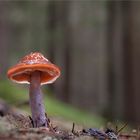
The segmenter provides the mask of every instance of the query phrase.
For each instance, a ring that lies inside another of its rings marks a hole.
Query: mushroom
[[[38,52],[34,52],[36,53],[31,53],[28,55],[27,55],[20,60],[18,64],[9,69],[7,73],[8,77],[8,78],[17,83],[21,83],[21,84],[25,83],[30,84],[29,93],[30,103],[31,111],[32,115],[33,127],[41,127],[43,126],[48,127],[48,118],[46,118],[44,105],[43,104],[42,99],[42,95],[41,88],[40,90],[41,85],[53,83],[60,75],[60,71],[58,67],[57,66],[53,64],[40,53]]]

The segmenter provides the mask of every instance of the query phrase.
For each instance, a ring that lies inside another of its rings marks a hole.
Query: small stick
[[[71,132],[74,134],[75,123],[73,122],[72,128]]]
[[[52,132],[56,132],[56,129],[57,127],[54,128],[49,118],[48,117],[47,113],[45,111],[46,120],[48,123],[47,122],[48,126],[48,127]]]
[[[116,135],[118,131],[118,125],[117,124],[118,120],[116,123],[115,130]]]
[[[115,131],[116,135],[118,132],[118,126],[116,124]]]
[[[125,123],[117,132],[117,134],[123,130],[127,125],[127,123]]]
[[[77,131],[76,133],[75,128],[75,123],[73,121],[72,130],[71,131],[74,135],[79,136],[79,132]]]
[[[34,124],[31,116],[29,114],[29,118],[34,129]]]

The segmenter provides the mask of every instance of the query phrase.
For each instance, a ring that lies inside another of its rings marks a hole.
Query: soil
[[[81,127],[76,125],[76,128],[74,123],[68,121],[60,118],[52,117],[50,119],[49,128],[42,127],[38,128],[33,128],[32,124],[31,117],[23,111],[20,110],[16,108],[10,106],[5,103],[4,101],[0,100],[0,140],[89,140],[98,139],[103,140],[107,139],[118,140],[136,140],[140,139],[139,135],[140,135],[138,131],[135,130],[135,132],[127,133],[120,132],[118,133],[111,129],[99,130],[95,128],[89,128],[84,129]]]

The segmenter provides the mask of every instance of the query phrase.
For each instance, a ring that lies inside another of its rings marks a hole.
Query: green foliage
[[[70,120],[76,123],[81,124],[85,126],[99,127],[103,125],[105,121],[104,119],[98,116],[92,114],[92,115],[86,112],[82,111],[79,110],[67,104],[65,104],[51,97],[44,93],[45,95],[44,99],[46,110],[49,116],[59,116],[64,118],[68,120]],[[10,81],[3,81],[1,82],[0,83],[0,97],[4,99],[9,103],[15,105],[20,102],[28,100],[28,90],[26,90],[23,88],[17,86],[19,85],[10,83]],[[29,107],[25,106],[24,109],[27,111],[29,111]]]
[[[19,87],[15,84],[14,84],[9,81],[1,81],[0,84],[0,98],[2,98],[8,102],[8,103],[15,104],[21,101],[27,100],[28,98],[28,93],[27,95],[28,90],[26,93],[26,90]]]
[[[87,126],[101,127],[105,122],[105,120],[99,116],[97,116],[94,114],[90,114],[81,110],[79,110],[67,104],[60,102],[57,100],[53,98],[48,97],[50,98],[45,98],[46,109],[47,109],[48,114],[51,114],[55,116],[60,116],[73,121],[74,122]]]

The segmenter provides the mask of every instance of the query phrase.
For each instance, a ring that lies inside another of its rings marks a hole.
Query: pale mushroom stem
[[[35,127],[40,127],[45,126],[46,128],[48,124],[47,119],[45,114],[45,110],[42,99],[42,93],[40,87],[40,73],[39,71],[35,71],[31,74],[30,81],[30,94],[29,92],[30,98],[30,103],[32,115],[33,125]]]

